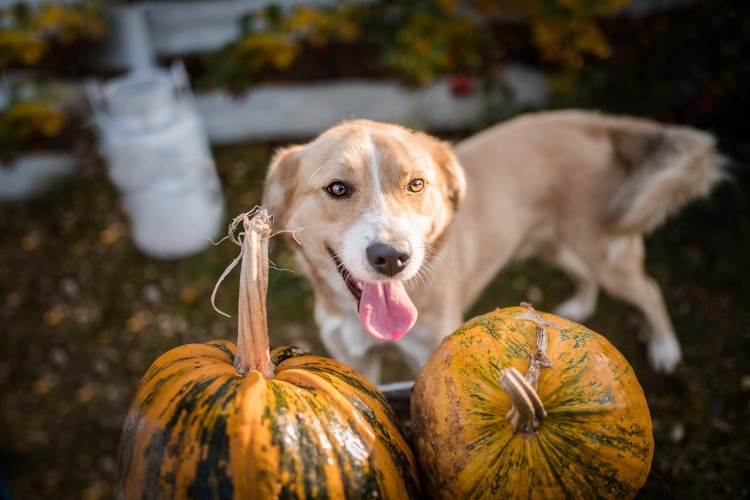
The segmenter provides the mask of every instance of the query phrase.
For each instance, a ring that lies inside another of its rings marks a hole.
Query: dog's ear
[[[278,229],[286,227],[287,208],[297,187],[297,173],[299,169],[299,151],[303,146],[292,146],[287,148],[283,148],[276,151],[269,167],[265,182],[262,203],[274,220],[274,226]]]
[[[429,152],[433,160],[438,167],[440,174],[444,176],[444,194],[446,198],[453,207],[454,211],[458,209],[459,205],[463,198],[466,190],[466,180],[464,170],[453,153],[450,145],[429,135],[420,132],[416,134],[422,141],[424,146]]]

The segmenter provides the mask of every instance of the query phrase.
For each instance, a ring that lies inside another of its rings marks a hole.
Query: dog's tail
[[[620,127],[616,125],[610,130],[618,162],[626,172],[626,179],[616,190],[606,206],[605,216],[609,225],[619,231],[649,232],[661,225],[665,219],[695,199],[707,196],[715,184],[724,177],[724,159],[716,152],[716,141],[712,135],[688,127],[659,125],[648,122],[639,125],[629,122]]]

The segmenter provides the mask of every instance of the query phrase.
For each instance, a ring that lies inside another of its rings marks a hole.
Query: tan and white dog
[[[694,198],[704,196],[722,176],[711,135],[685,127],[667,126],[646,120],[575,111],[532,114],[504,122],[452,146],[430,136],[400,126],[363,120],[347,121],[328,130],[309,143],[279,150],[272,161],[266,181],[263,204],[275,218],[274,230],[290,230],[299,267],[311,282],[315,297],[315,314],[324,344],[333,357],[357,369],[374,381],[380,381],[382,356],[375,347],[384,340],[393,341],[416,372],[442,340],[464,321],[463,315],[497,272],[510,260],[535,255],[561,267],[577,285],[574,295],[555,310],[559,314],[581,322],[595,310],[599,287],[643,311],[649,325],[648,357],[657,371],[672,371],[682,356],[659,286],[645,273],[643,235]]]

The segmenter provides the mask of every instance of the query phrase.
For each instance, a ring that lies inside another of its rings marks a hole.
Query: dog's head
[[[451,220],[465,189],[464,174],[448,145],[430,136],[395,125],[355,119],[331,128],[310,143],[279,150],[272,161],[266,181],[263,204],[275,218],[274,229],[294,232],[294,245],[306,274],[321,290],[351,297],[364,329],[377,338],[395,340],[410,330],[416,319],[416,311],[402,283],[418,276],[425,266],[437,240]]]

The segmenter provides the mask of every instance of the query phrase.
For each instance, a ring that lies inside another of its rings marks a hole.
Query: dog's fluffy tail
[[[716,151],[714,137],[707,133],[686,127],[653,125],[640,127],[631,123],[621,128],[614,126],[611,133],[615,152],[622,167],[627,172],[625,181],[618,187],[606,207],[605,216],[610,226],[619,231],[649,232],[663,223],[665,219],[693,200],[708,195],[713,186],[724,177],[723,159]]]

